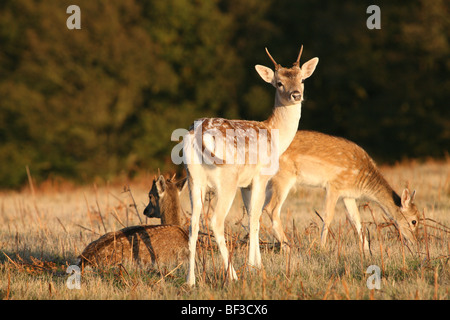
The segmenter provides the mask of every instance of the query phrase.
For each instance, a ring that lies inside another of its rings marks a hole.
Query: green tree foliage
[[[254,69],[255,64],[271,65],[263,49],[267,46],[278,61],[287,66],[293,62],[301,44],[305,46],[302,62],[317,55],[321,59],[318,68],[308,83],[300,127],[343,136],[359,143],[377,158],[392,161],[407,157],[444,157],[450,146],[449,76],[449,2],[443,0],[381,1],[381,30],[369,30],[366,26],[368,1],[280,1],[237,0],[193,1],[186,0],[74,1],[5,0],[0,3],[0,187],[18,187],[26,181],[25,167],[29,165],[35,178],[44,179],[53,175],[84,181],[96,176],[106,177],[171,166],[170,152],[175,143],[170,141],[171,132],[177,128],[187,128],[197,117],[210,116],[264,120],[269,115],[273,102],[273,90],[259,79]],[[66,9],[71,3],[81,7],[81,30],[68,30]]]

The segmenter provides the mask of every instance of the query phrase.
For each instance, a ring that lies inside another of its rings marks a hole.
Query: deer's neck
[[[378,172],[376,187],[374,187],[372,191],[371,198],[377,202],[381,207],[386,214],[391,218],[397,219],[399,210],[401,207],[401,199],[399,195],[394,191],[383,177]]]
[[[278,129],[279,140],[278,149],[280,155],[288,148],[298,130],[298,125],[300,120],[301,114],[301,103],[285,106],[281,104],[276,100],[272,115],[265,121],[266,125],[271,129]]]
[[[160,206],[161,210],[161,220],[162,224],[167,225],[176,225],[181,226],[182,224],[181,217],[182,211],[178,194],[174,190],[175,194],[171,196],[167,195],[163,200]]]
[[[401,202],[399,195],[394,191],[392,191],[392,193],[377,201],[385,213],[389,218],[397,220],[400,218],[400,214]]]

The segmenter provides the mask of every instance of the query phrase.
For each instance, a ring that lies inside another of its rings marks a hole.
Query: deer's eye
[[[284,86],[283,85],[282,82],[278,81],[280,82],[277,82],[277,86],[280,88]]]
[[[411,223],[415,226],[417,222],[416,220],[412,220],[412,222]]]

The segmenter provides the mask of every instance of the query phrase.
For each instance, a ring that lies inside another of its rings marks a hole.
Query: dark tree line
[[[18,187],[26,181],[26,165],[30,167],[35,178],[40,180],[57,176],[84,182],[95,176],[108,178],[121,173],[132,175],[140,171],[171,168],[170,152],[175,143],[170,141],[171,132],[178,128],[187,128],[197,117],[216,116],[261,120],[267,118],[273,104],[273,89],[259,79],[254,69],[255,63],[272,66],[263,49],[267,46],[277,61],[288,66],[295,60],[300,44],[304,45],[303,62],[317,55],[321,59],[313,78],[308,79],[306,96],[299,128],[316,130],[345,137],[358,143],[379,161],[395,161],[404,158],[444,157],[450,148],[450,102],[449,1],[440,0],[380,1],[376,3],[364,1],[217,0],[213,1],[161,0],[102,1],[20,0],[4,0],[0,5],[0,187]],[[66,8],[73,3],[81,8],[81,30],[68,30]],[[377,4],[381,11],[381,30],[366,28],[367,6]]]

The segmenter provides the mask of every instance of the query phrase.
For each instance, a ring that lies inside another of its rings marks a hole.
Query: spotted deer
[[[128,261],[134,261],[142,264],[165,263],[176,261],[185,261],[188,256],[188,234],[183,225],[184,216],[180,203],[179,194],[185,180],[177,183],[174,179],[166,179],[162,175],[154,179],[149,194],[149,203],[144,211],[145,215],[153,218],[161,218],[162,225],[140,225],[127,227],[117,231],[107,233],[89,244],[78,258],[77,264],[84,267],[88,265],[102,267]]]
[[[267,163],[266,159],[274,159],[277,165],[279,156],[288,148],[298,129],[304,90],[304,80],[311,76],[318,63],[318,58],[314,58],[300,66],[300,58],[302,53],[303,45],[296,60],[291,68],[283,67],[275,61],[266,48],[266,52],[274,65],[274,70],[258,64],[254,67],[262,79],[276,88],[275,102],[271,116],[266,121],[231,120],[219,118],[204,118],[194,124],[183,138],[183,156],[187,174],[192,213],[189,235],[189,246],[190,254],[187,281],[190,286],[195,285],[195,265],[196,245],[199,229],[199,220],[203,204],[203,199],[208,189],[213,189],[218,198],[210,222],[213,232],[230,279],[237,279],[236,273],[230,262],[224,236],[224,222],[232,204],[237,188],[240,188],[244,204],[249,214],[249,253],[248,263],[258,269],[261,265],[261,257],[259,247],[259,221],[264,202],[267,182],[277,169],[270,171],[272,163]],[[271,144],[267,154],[257,154],[254,145],[260,145],[265,141]]]
[[[411,193],[405,188],[400,196],[394,191],[385,179],[370,156],[360,147],[354,143],[343,138],[336,137],[317,132],[301,130],[297,132],[290,146],[279,159],[279,171],[273,176],[266,189],[266,200],[264,208],[268,213],[272,220],[273,231],[278,241],[282,244],[282,248],[288,249],[288,242],[281,223],[280,216],[281,208],[290,190],[296,183],[300,185],[325,188],[326,192],[323,214],[325,215],[321,236],[321,245],[325,247],[329,227],[334,217],[336,202],[341,198],[343,199],[349,219],[355,226],[364,249],[368,249],[367,241],[364,242],[360,215],[355,199],[365,198],[376,202],[401,232],[404,239],[415,241],[415,235],[419,222],[419,212],[414,203],[415,192]]]

